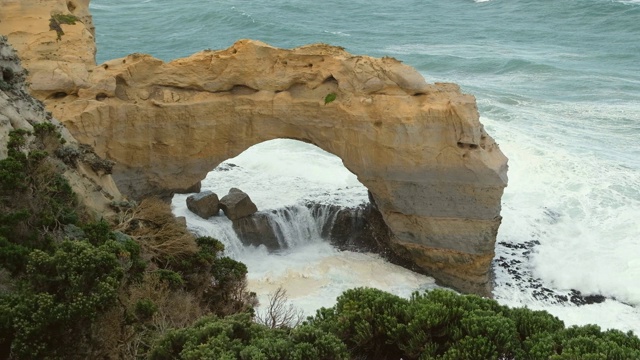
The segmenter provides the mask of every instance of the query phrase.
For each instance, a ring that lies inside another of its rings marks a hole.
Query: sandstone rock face
[[[53,163],[63,174],[73,189],[77,193],[82,204],[98,218],[104,217],[108,218],[113,213],[110,208],[110,202],[115,201],[120,201],[122,197],[109,173],[111,163],[98,158],[89,147],[79,144],[67,130],[58,121],[45,111],[44,105],[26,92],[25,81],[26,75],[15,52],[4,37],[0,37],[0,160],[7,157],[7,144],[9,140],[9,134],[12,130],[21,129],[33,132],[35,124],[48,123],[54,124],[66,143],[62,146],[57,140],[52,143],[50,148],[42,149],[49,152]]]
[[[220,208],[230,220],[236,220],[253,214],[258,211],[257,206],[253,203],[248,195],[242,191],[236,188],[232,188],[227,195],[220,199]]]
[[[216,165],[258,143],[278,138],[291,138],[311,143],[338,156],[369,190],[391,233],[390,246],[396,253],[411,260],[442,283],[466,292],[490,295],[490,266],[494,253],[494,244],[500,221],[500,200],[507,181],[507,159],[480,123],[474,96],[463,94],[455,84],[430,84],[414,69],[394,59],[351,55],[340,48],[322,44],[309,45],[290,50],[279,49],[257,41],[242,40],[225,50],[199,52],[189,57],[166,63],[147,55],[135,54],[87,70],[94,50],[89,45],[83,58],[76,50],[63,50],[75,55],[66,63],[82,65],[76,70],[60,70],[70,80],[49,82],[34,77],[32,88],[79,141],[94,146],[98,154],[116,161],[113,176],[122,192],[136,198],[151,194],[166,195],[196,186]],[[0,32],[8,33],[11,40],[30,45],[18,47],[40,59],[45,47],[55,48],[56,69],[66,69],[60,44],[41,42],[45,29],[33,30],[29,36],[18,22],[4,23],[7,18],[22,17],[34,0],[20,2],[1,0]],[[66,26],[62,41],[93,42],[92,34],[85,25]],[[325,104],[324,98],[335,93],[335,100]],[[37,4],[59,4],[54,0],[44,0]],[[30,61],[34,67],[49,60]]]
[[[18,51],[24,67],[29,70],[30,92],[41,100],[51,97],[62,97],[77,93],[79,89],[88,87],[89,70],[95,67],[95,55],[96,51],[92,18],[88,10],[89,0],[0,0],[0,34],[8,36],[13,47]],[[75,24],[60,24],[63,33],[58,40],[58,33],[50,28],[50,19],[57,14],[71,15],[78,19]]]
[[[188,209],[199,216],[206,219],[219,213],[219,200],[217,194],[210,191],[205,191],[200,193],[188,196],[186,202]]]

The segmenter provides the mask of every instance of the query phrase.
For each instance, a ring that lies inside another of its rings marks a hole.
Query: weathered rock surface
[[[220,209],[219,205],[219,200],[217,194],[210,191],[205,191],[200,193],[188,196],[186,200],[187,208],[192,212],[201,217],[206,219],[210,217],[218,214]]]
[[[251,215],[258,211],[257,207],[251,200],[248,194],[236,188],[231,188],[228,194],[220,199],[220,208],[230,220],[236,220]]]
[[[25,81],[26,75],[14,50],[7,42],[5,37],[0,36],[0,159],[5,159],[7,155],[7,144],[9,140],[9,134],[12,130],[21,129],[33,132],[35,124],[46,123],[51,123],[57,128],[65,142],[64,146],[56,139],[42,149],[48,151],[52,155],[49,159],[62,173],[74,190],[85,207],[98,218],[103,217],[109,217],[113,213],[110,208],[111,201],[120,201],[122,197],[109,173],[111,169],[112,163],[99,158],[90,147],[78,143],[60,122],[47,113],[42,103],[34,98],[26,92]],[[29,137],[27,147],[32,148],[33,137]]]
[[[392,234],[390,245],[395,252],[411,260],[442,283],[466,292],[488,295],[491,288],[490,269],[500,217],[500,200],[507,181],[507,159],[480,123],[474,96],[463,94],[455,84],[430,84],[414,69],[394,59],[351,55],[341,48],[318,43],[289,50],[275,48],[257,41],[242,40],[225,50],[199,52],[189,57],[166,63],[147,55],[134,54],[91,68],[93,38],[87,24],[63,25],[65,33],[60,42],[55,41],[55,33],[48,30],[48,15],[41,9],[38,19],[30,15],[34,4],[50,10],[64,2],[55,0],[18,2],[1,0],[0,33],[6,33],[30,59],[27,66],[38,73],[53,60],[56,72],[51,81],[32,75],[32,89],[80,142],[94,146],[98,154],[117,162],[112,174],[122,192],[135,198],[151,194],[166,195],[193,187],[216,165],[258,143],[277,138],[291,138],[311,143],[338,156],[369,190]],[[74,5],[76,13],[86,13],[85,1]],[[324,98],[333,92],[336,100],[325,105]],[[29,19],[34,25],[19,22],[20,18]],[[68,64],[77,64],[79,68],[69,69]],[[66,42],[78,44],[73,50]]]
[[[88,6],[90,0],[0,0],[0,34],[8,36],[13,47],[18,51],[24,67],[29,70],[30,93],[41,100],[51,97],[62,97],[77,93],[79,89],[90,87],[88,80],[89,72],[95,65],[95,57],[96,49],[94,37],[94,28]],[[75,25],[67,24],[59,25],[64,34],[58,40],[58,33],[50,28],[50,19],[57,14],[74,15],[78,20]]]

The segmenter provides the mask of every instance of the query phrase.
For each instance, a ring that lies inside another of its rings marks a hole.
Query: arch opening
[[[274,139],[251,146],[237,156],[223,161],[201,181],[200,192],[214,192],[220,200],[234,188],[247,194],[251,202],[256,205],[255,212],[236,218],[219,209],[209,220],[217,222],[230,220],[237,239],[222,239],[229,248],[239,249],[233,241],[240,240],[240,245],[253,246],[263,246],[270,251],[285,250],[307,242],[328,241],[342,249],[376,250],[375,243],[367,244],[363,227],[372,212],[376,212],[378,222],[385,226],[379,212],[370,205],[371,196],[365,186],[358,181],[357,177],[343,165],[340,158],[314,145],[310,141],[289,139]],[[185,206],[187,195],[174,195],[173,205],[183,213],[190,212]],[[207,225],[190,216],[201,228]],[[219,237],[225,237],[220,233],[215,233]]]
[[[358,181],[357,177],[344,166],[341,159],[308,142],[289,139],[276,139],[254,145],[235,157],[225,160],[208,173],[201,186],[201,191],[211,191],[222,197],[232,188],[237,188],[246,193],[257,206],[258,212],[237,220],[229,220],[222,211],[206,220],[189,211],[186,205],[187,194],[175,194],[172,203],[175,215],[186,217],[188,227],[197,234],[215,237],[225,244],[227,255],[248,264],[250,290],[257,293],[261,303],[266,303],[267,296],[282,286],[296,305],[310,315],[320,306],[331,306],[336,296],[346,289],[359,286],[370,286],[407,296],[413,291],[434,287],[435,280],[390,263],[380,256],[370,252],[375,246],[368,247],[362,240],[368,236],[369,245],[375,245],[375,241],[367,231],[373,227],[372,220],[383,221],[381,216],[371,219],[368,189]],[[269,238],[276,234],[276,244],[254,242],[257,235]]]

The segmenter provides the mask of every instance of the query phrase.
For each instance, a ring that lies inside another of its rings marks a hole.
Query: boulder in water
[[[186,203],[189,210],[199,216],[206,219],[219,213],[220,205],[219,200],[217,194],[210,191],[205,191],[197,194],[191,195],[186,199]]]
[[[227,217],[231,220],[236,220],[253,214],[259,210],[246,193],[239,189],[235,188],[231,188],[228,194],[223,197],[220,201],[220,207],[224,212]]]
[[[256,246],[265,245],[269,251],[279,250],[281,246],[278,240],[278,233],[282,237],[281,230],[270,221],[269,222],[270,214],[266,212],[257,212],[253,214],[239,219],[233,220],[233,229],[244,244]]]

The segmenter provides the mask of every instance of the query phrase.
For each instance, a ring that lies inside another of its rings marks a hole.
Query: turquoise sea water
[[[332,1],[273,0],[269,2],[200,0],[181,2],[162,0],[93,0],[91,7],[96,27],[99,62],[137,52],[149,53],[166,61],[208,48],[225,48],[241,38],[258,39],[278,47],[293,47],[318,41],[342,46],[351,53],[394,57],[418,69],[428,81],[454,82],[477,98],[482,121],[509,159],[509,184],[503,199],[503,221],[497,241],[495,298],[506,304],[548,309],[569,323],[597,322],[603,326],[640,331],[640,124],[640,1],[584,0],[545,1],[541,0],[471,0]],[[567,294],[572,288],[588,295],[602,295],[608,298],[604,303],[579,307],[542,297],[540,287]],[[285,167],[271,166],[274,178],[286,172]],[[296,147],[284,143],[276,146],[281,153]],[[296,167],[296,157],[287,159],[286,166]],[[306,163],[310,158],[301,155],[298,160]],[[357,200],[360,195],[342,194]]]

